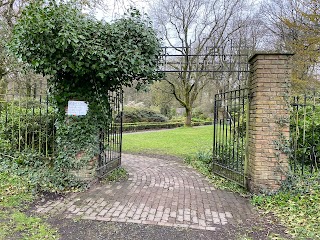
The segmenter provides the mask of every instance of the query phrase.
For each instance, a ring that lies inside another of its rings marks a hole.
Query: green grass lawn
[[[174,129],[158,131],[154,132],[150,132],[123,134],[123,152],[158,154],[173,155],[173,156],[184,157],[188,155],[197,153],[201,150],[206,150],[212,148],[213,140],[213,126],[205,126],[201,127],[195,127],[191,128],[183,127]]]

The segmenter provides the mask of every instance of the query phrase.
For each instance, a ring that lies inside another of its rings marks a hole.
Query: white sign
[[[68,104],[67,115],[78,116],[83,116],[87,114],[88,108],[88,104],[86,102],[82,101],[68,101]]]

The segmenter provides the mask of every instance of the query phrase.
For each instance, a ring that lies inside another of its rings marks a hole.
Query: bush
[[[161,106],[160,109],[160,113],[170,119],[172,118],[173,114],[173,109],[171,109],[171,107],[167,104],[165,104]]]
[[[153,122],[147,123],[149,122],[135,123],[124,123],[123,125],[123,129],[122,129],[124,132],[129,131],[149,130],[163,129],[167,129],[180,127],[184,126],[184,122],[180,121],[181,122],[169,122],[161,123]],[[208,122],[196,122],[192,123],[192,126],[199,126],[206,125],[210,125],[213,123],[210,121]]]
[[[195,120],[200,121],[205,121],[210,120],[210,117],[205,113],[199,109],[196,108],[196,110],[195,108],[192,114],[192,120],[195,121]]]
[[[193,116],[192,117],[192,122],[193,124],[202,123],[208,123],[208,125],[210,121],[211,125],[213,123],[213,119],[209,117],[207,118],[197,118]],[[176,117],[172,117],[170,121],[175,122],[185,122],[185,117],[181,116],[174,116]]]
[[[164,129],[175,128],[183,126],[184,124],[180,122],[169,122],[165,123],[127,123],[123,124],[123,131],[137,131],[142,130],[159,129]]]
[[[145,122],[166,122],[169,120],[165,116],[152,110],[148,109],[129,108],[125,108],[123,115],[123,122],[126,123]]]

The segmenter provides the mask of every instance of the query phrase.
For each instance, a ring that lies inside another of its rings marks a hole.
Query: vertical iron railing
[[[98,165],[96,170],[97,176],[101,178],[114,169],[121,165],[122,129],[123,100],[123,95],[122,90],[118,90],[113,92],[109,92],[109,116],[105,127],[100,130],[100,152],[98,160]]]
[[[241,186],[245,186],[245,157],[247,140],[246,139],[247,122],[248,106],[247,108],[248,100],[248,92],[246,88],[237,90],[221,93],[215,95],[214,118],[214,127],[213,150],[213,172],[216,174],[236,182]]]
[[[49,102],[49,97],[46,90],[43,86],[35,84],[27,86],[29,88],[23,88],[19,83],[18,87],[14,82],[6,92],[0,95],[0,137],[2,141],[5,141],[9,144],[11,151],[15,151],[20,152],[28,150],[34,151],[43,156],[48,158],[53,156],[55,149],[55,113],[54,109]]]
[[[30,85],[28,89],[11,84],[3,94],[0,94],[0,136],[1,146],[8,146],[10,153],[16,152],[31,151],[36,152],[42,156],[48,158],[54,158],[56,149],[56,131],[55,127],[56,115],[56,109],[50,102],[46,86],[35,85]],[[103,176],[121,164],[122,125],[122,89],[114,92],[109,91],[109,104],[108,113],[106,117],[107,123],[105,127],[101,129],[99,136],[99,142],[100,152],[96,172],[99,178]],[[0,150],[0,156],[5,153]]]
[[[320,160],[320,94],[314,93],[310,95],[305,95],[297,96],[293,97],[291,105],[292,107],[291,111],[290,124],[290,142],[291,146],[290,165],[292,171],[298,174],[302,174],[302,175],[313,172],[319,170]]]

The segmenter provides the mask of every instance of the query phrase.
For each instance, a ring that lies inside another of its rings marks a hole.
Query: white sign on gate
[[[68,101],[67,115],[78,116],[83,116],[87,114],[88,108],[88,104],[84,101]]]

